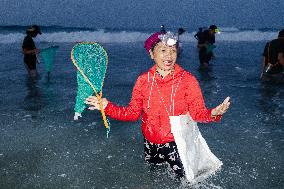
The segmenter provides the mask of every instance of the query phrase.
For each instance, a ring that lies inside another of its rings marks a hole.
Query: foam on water
[[[72,121],[76,84],[76,73],[70,59],[70,50],[74,44],[64,43],[60,44],[57,60],[51,79],[51,83],[47,85],[44,77],[36,83],[29,83],[24,80],[25,72],[22,60],[22,54],[17,50],[24,34],[19,32],[9,33],[19,35],[14,45],[0,44],[2,65],[0,64],[1,89],[0,110],[1,126],[0,149],[2,188],[14,188],[19,185],[55,188],[138,188],[178,188],[183,189],[194,188],[198,189],[245,188],[282,188],[283,184],[282,172],[283,140],[283,87],[279,86],[267,86],[259,82],[259,66],[264,45],[264,41],[256,42],[219,43],[216,52],[216,58],[212,62],[212,70],[207,73],[198,72],[198,55],[195,44],[185,44],[181,64],[186,69],[193,73],[198,79],[205,97],[207,108],[214,107],[224,99],[227,95],[231,96],[232,102],[230,109],[219,124],[200,125],[200,129],[209,146],[224,164],[221,170],[213,176],[202,182],[190,187],[187,182],[183,185],[171,178],[172,172],[167,170],[165,165],[150,171],[143,161],[143,136],[141,132],[140,123],[112,121],[113,126],[110,138],[106,139],[102,120],[99,112],[87,112],[81,122]],[[152,65],[150,58],[145,56],[146,52],[137,44],[104,44],[110,55],[110,62],[104,90],[107,98],[121,105],[128,103],[130,98],[136,75]],[[92,35],[101,39],[105,36],[111,37],[115,34],[125,37],[133,32],[124,32],[89,31],[98,35]],[[67,31],[62,33],[84,36],[88,31]],[[49,40],[48,35],[57,35],[56,40],[60,39],[58,31],[53,31],[41,36]],[[222,36],[227,33],[231,35],[242,32],[222,29]],[[39,73],[44,74],[43,65],[39,65]],[[138,34],[148,34],[139,30]],[[185,37],[192,34],[186,32]],[[49,43],[43,44],[38,45],[53,45]],[[259,34],[265,34],[259,30]]]
[[[103,30],[104,29],[93,31],[90,30],[88,31],[83,30],[79,31],[67,31],[62,31],[56,31],[44,33],[38,36],[35,40],[41,42],[56,42],[60,43],[69,42],[95,41],[103,43],[121,43],[138,42],[142,42],[152,33],[137,31],[111,31],[111,32]],[[274,31],[246,30],[240,30],[237,28],[221,28],[221,33],[216,35],[216,39],[219,41],[233,41],[237,42],[246,41],[265,41],[270,40],[277,37],[278,32]],[[4,44],[9,43],[21,43],[26,34],[19,32],[4,33],[0,31],[0,43]],[[194,36],[195,32],[185,32],[181,37],[181,42],[196,42],[196,39],[192,36]]]

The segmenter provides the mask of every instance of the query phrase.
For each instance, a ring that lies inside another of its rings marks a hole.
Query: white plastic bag
[[[186,115],[174,116],[170,116],[171,132],[173,133],[178,150],[184,168],[186,179],[192,183],[198,182],[205,179],[216,171],[222,166],[222,162],[211,152],[206,142],[202,136],[198,128],[197,123],[193,121],[188,112]]]

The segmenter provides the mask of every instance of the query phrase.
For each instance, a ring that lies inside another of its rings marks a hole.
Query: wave
[[[224,32],[237,32],[241,30],[242,29],[240,29],[233,27],[220,27],[220,30]]]
[[[87,42],[93,41],[103,43],[120,43],[143,42],[152,32],[140,31],[114,31],[102,29],[101,30],[73,28],[69,28],[69,31],[60,31],[67,28],[55,28],[55,30],[53,26],[53,31],[44,32],[44,35],[39,35],[36,39],[37,42],[52,42],[57,43],[80,42],[84,41]],[[277,38],[278,32],[272,30],[268,31],[252,30],[243,30],[236,28],[221,28],[221,33],[216,35],[216,41],[232,41],[237,42],[246,41],[250,42],[257,41],[267,41],[272,39]],[[4,44],[9,43],[21,43],[26,34],[17,31],[18,27],[13,30],[8,31],[7,26],[5,32],[0,26],[0,43]],[[180,38],[182,42],[196,42],[196,39],[193,37],[196,32],[185,32]]]

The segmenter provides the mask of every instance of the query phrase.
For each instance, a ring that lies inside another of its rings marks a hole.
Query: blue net
[[[217,47],[215,45],[211,44],[210,43],[207,47],[207,49],[206,53],[210,53]]]
[[[102,96],[102,89],[108,62],[107,54],[103,47],[97,43],[79,43],[74,46],[71,53],[71,57],[74,64],[78,70],[77,73],[77,82],[78,86],[76,100],[75,108],[75,112],[81,114],[87,107],[84,102],[86,98],[94,94],[99,98],[103,97]],[[101,110],[104,120],[105,126],[108,127],[108,124],[104,114],[104,110]]]
[[[58,51],[59,46],[52,46],[47,48],[41,49],[40,53],[41,57],[42,58],[44,62],[45,68],[46,71],[49,72],[51,71],[54,63],[54,59],[56,54],[57,49]]]

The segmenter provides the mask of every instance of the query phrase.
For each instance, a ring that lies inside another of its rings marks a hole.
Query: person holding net
[[[34,42],[33,39],[34,38],[39,34],[41,35],[42,33],[40,27],[36,25],[33,25],[26,30],[26,35],[23,41],[22,47],[22,51],[24,55],[24,62],[29,75],[29,76],[33,78],[37,76],[36,64],[38,60],[37,57],[40,52],[41,51],[37,48],[36,47]]]
[[[160,32],[156,32],[149,37],[145,42],[145,48],[155,64],[147,72],[140,75],[137,80],[134,87],[131,100],[128,106],[120,106],[116,105],[105,98],[98,98],[95,96],[91,96],[86,99],[85,103],[90,105],[89,110],[98,110],[103,107],[106,115],[114,119],[125,121],[137,121],[142,115],[142,131],[144,138],[144,153],[145,161],[155,165],[167,162],[179,178],[184,176],[184,170],[177,148],[173,134],[171,132],[171,126],[169,116],[176,115],[184,115],[189,113],[194,120],[200,122],[206,122],[219,121],[224,113],[228,110],[230,103],[228,97],[219,105],[215,108],[211,109],[206,108],[198,82],[195,77],[176,63],[177,57],[177,36],[170,32],[164,33]]]

